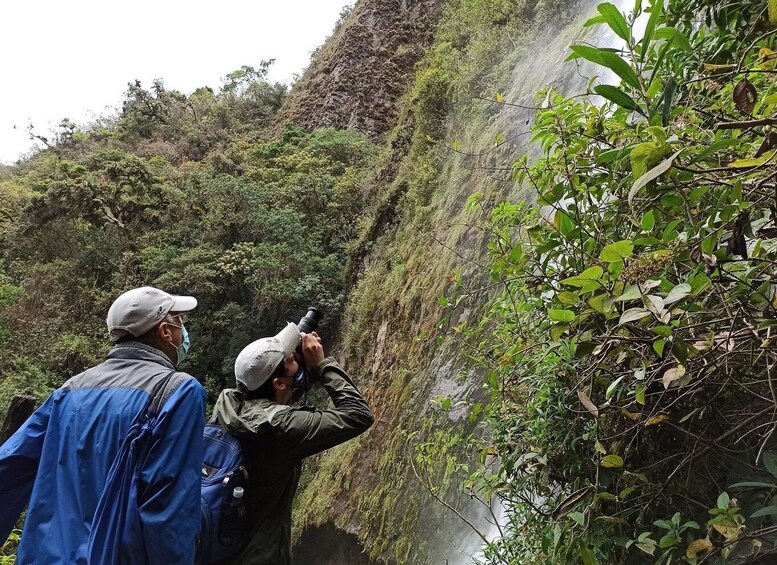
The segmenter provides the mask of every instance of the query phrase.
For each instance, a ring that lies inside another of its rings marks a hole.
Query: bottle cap
[[[243,497],[244,493],[244,489],[241,487],[235,487],[233,491],[233,496],[235,499],[239,499]]]

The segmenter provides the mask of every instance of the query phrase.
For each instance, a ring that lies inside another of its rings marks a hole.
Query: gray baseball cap
[[[235,361],[235,373],[237,382],[242,383],[250,390],[255,390],[265,383],[279,365],[290,355],[294,352],[301,340],[301,335],[296,325],[290,322],[283,330],[274,336],[259,339],[251,343],[242,350]]]
[[[106,320],[111,341],[116,341],[129,334],[137,338],[147,332],[164,319],[169,312],[187,312],[197,307],[197,301],[194,297],[172,295],[153,287],[139,287],[126,292],[119,296],[110,307]]]

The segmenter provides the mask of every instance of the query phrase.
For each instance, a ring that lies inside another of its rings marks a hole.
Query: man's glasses
[[[188,316],[184,313],[171,313],[168,315],[170,318],[177,319],[178,323],[182,325],[188,321]]]

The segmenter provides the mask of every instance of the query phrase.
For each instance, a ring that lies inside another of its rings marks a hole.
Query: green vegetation
[[[777,479],[774,410],[775,233],[775,40],[764,0],[644,0],[624,14],[607,2],[585,23],[579,3],[520,0],[447,0],[431,46],[401,104],[400,119],[380,151],[355,131],[268,129],[286,88],[265,82],[267,63],[234,71],[218,93],[203,88],[187,97],[156,82],[150,90],[130,84],[121,116],[84,131],[65,123],[51,147],[16,167],[0,169],[0,411],[14,393],[27,389],[40,397],[105,354],[103,316],[117,292],[143,283],[197,295],[202,306],[190,325],[194,345],[185,368],[204,381],[211,395],[232,381],[233,358],[245,343],[317,303],[327,311],[325,334],[339,332],[344,359],[380,416],[370,434],[312,460],[301,487],[294,521],[307,528],[331,523],[358,534],[372,560],[383,563],[430,563],[445,542],[436,525],[468,518],[470,508],[500,498],[508,503],[506,535],[486,547],[487,563],[739,563],[771,550],[777,540],[774,497]],[[585,92],[568,91],[570,81],[534,93],[540,73],[531,58],[538,48],[571,56],[563,71],[594,76]],[[576,33],[583,28],[609,28],[620,40],[617,48],[585,44]],[[466,382],[475,375],[484,381],[451,399],[435,388],[439,381]],[[525,133],[533,145],[517,148]]]
[[[718,563],[739,563],[774,551],[773,498],[777,461],[773,435],[775,398],[771,372],[776,361],[772,334],[775,323],[774,162],[777,140],[773,132],[777,87],[773,80],[775,31],[767,24],[765,3],[746,0],[724,4],[702,0],[658,0],[624,15],[607,2],[586,25],[607,25],[625,44],[617,50],[573,43],[570,58],[589,61],[612,72],[610,83],[591,81],[590,90],[605,99],[603,105],[588,97],[566,97],[548,88],[538,93],[532,136],[544,153],[534,161],[519,156],[512,167],[514,180],[535,192],[540,209],[520,202],[489,202],[482,193],[471,194],[467,206],[491,233],[489,275],[501,291],[480,319],[455,326],[452,333],[482,367],[492,399],[487,408],[491,437],[482,453],[499,457],[499,470],[484,468],[472,474],[469,488],[508,501],[508,534],[488,547],[487,558],[492,563]],[[440,301],[452,310],[465,298],[468,281],[463,279]],[[634,22],[645,10],[647,21],[643,37],[636,36]]]
[[[335,327],[343,306],[345,253],[358,225],[349,218],[357,217],[362,205],[361,182],[373,152],[372,144],[357,132],[326,129],[309,132],[289,125],[278,138],[266,137],[266,126],[283,99],[285,87],[265,82],[266,62],[257,69],[246,66],[228,75],[219,94],[203,88],[188,96],[167,89],[158,81],[148,91],[138,83],[130,84],[121,113],[115,121],[82,131],[66,123],[55,144],[15,168],[0,184],[4,211],[0,227],[0,343],[0,409],[3,413],[12,394],[27,390],[42,399],[49,391],[88,366],[100,361],[108,348],[103,319],[112,300],[123,290],[145,284],[197,296],[201,305],[190,326],[194,348],[185,368],[205,383],[212,398],[233,380],[232,364],[237,353],[250,339],[273,332],[286,319],[297,319],[309,304],[319,304],[327,314],[328,327]]]
[[[16,557],[15,553],[20,537],[21,532],[18,530],[13,530],[9,536],[8,540],[0,547],[0,565],[14,565]]]

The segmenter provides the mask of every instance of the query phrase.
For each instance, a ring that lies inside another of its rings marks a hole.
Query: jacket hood
[[[267,399],[245,400],[242,393],[234,389],[225,389],[220,394],[214,407],[212,420],[218,423],[234,435],[261,434],[267,433],[274,425],[273,420],[278,414],[288,410],[288,406],[278,404]]]

